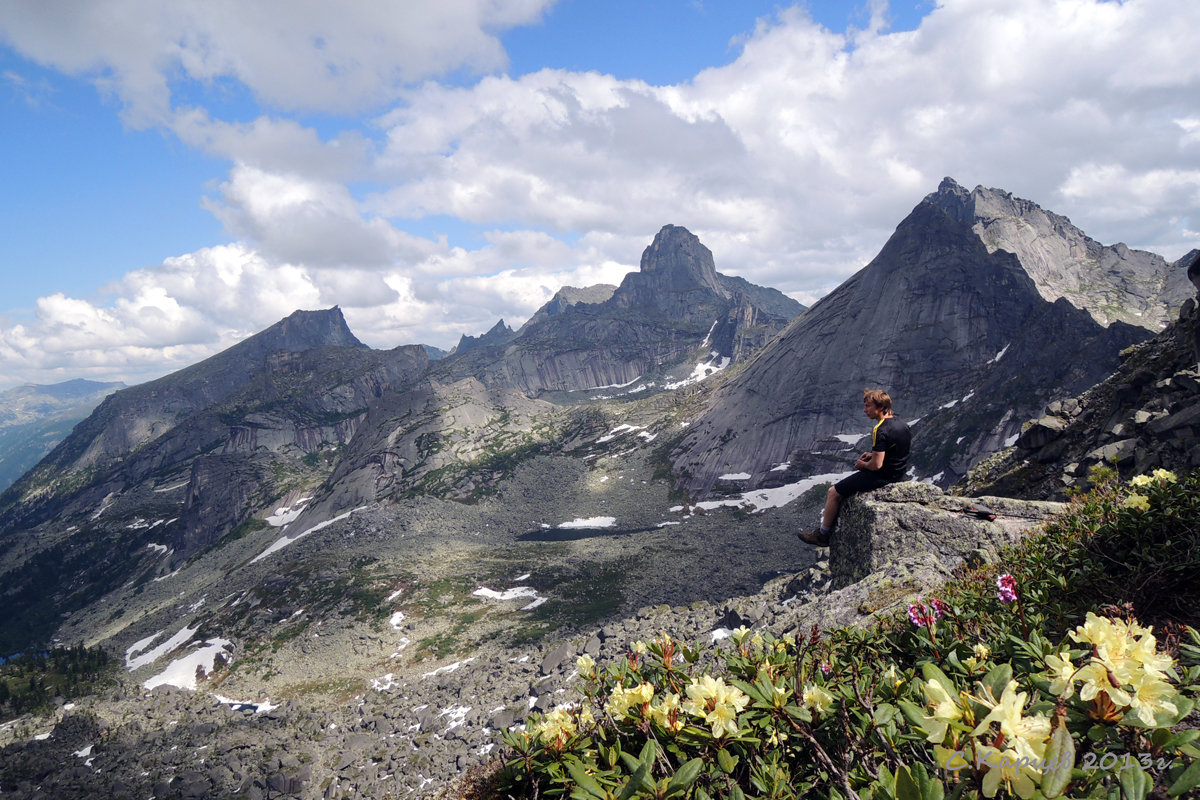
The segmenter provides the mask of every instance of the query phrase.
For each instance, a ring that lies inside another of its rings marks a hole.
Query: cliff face
[[[1096,465],[1112,466],[1125,478],[1163,468],[1181,472],[1200,467],[1200,313],[1200,293],[1182,303],[1177,320],[1155,338],[1124,351],[1120,367],[1112,375],[1080,395],[1050,404],[1041,415],[1024,423],[1015,445],[979,462],[963,483],[963,491],[997,493],[1030,498],[1062,498],[1072,488],[1087,488],[1089,468]],[[1186,272],[1185,264],[1179,264],[1178,272]]]
[[[1068,219],[1002,190],[977,187],[969,192],[947,177],[928,201],[936,204],[961,223],[968,225],[991,253],[1002,250],[1014,254],[1042,297],[1051,303],[1063,297],[1105,326],[1117,320],[1158,332],[1170,321],[1173,312],[1192,293],[1183,272],[1157,254],[1131,249],[1123,244],[1103,245],[1088,237]]]
[[[409,382],[429,363],[422,347],[373,352],[354,339],[337,308],[322,312],[299,312],[212,358],[158,380],[112,394],[53,451],[0,498],[7,532],[30,527],[52,518],[68,519],[120,501],[129,513],[168,500],[186,486],[188,501],[173,540],[181,556],[216,540],[243,519],[254,502],[263,503],[283,473],[303,470],[295,464],[349,441],[374,398]]]
[[[871,263],[794,321],[781,336],[756,355],[737,378],[722,386],[672,456],[680,487],[703,495],[723,473],[751,473],[751,483],[787,478],[773,469],[784,462],[809,474],[845,470],[853,459],[841,437],[869,432],[861,411],[861,389],[875,386],[890,391],[900,417],[916,421],[913,464],[919,475],[955,479],[980,455],[994,450],[1019,431],[1021,421],[1053,399],[1079,391],[1112,372],[1120,349],[1151,334],[1118,321],[1105,327],[1063,298],[1048,303],[1018,256],[1005,250],[989,249],[974,229],[976,219],[964,202],[961,186],[947,184],[916,207]]]
[[[684,227],[666,225],[642,254],[639,272],[630,273],[606,300],[606,290],[564,292],[538,311],[514,338],[501,339],[492,333],[472,341],[468,352],[439,366],[439,374],[452,381],[472,375],[486,385],[504,386],[534,397],[546,392],[569,392],[625,385],[640,379],[662,383],[676,370],[690,371],[698,357],[709,358],[713,352],[736,363],[785,327],[804,307],[779,292],[717,273],[712,252]]]

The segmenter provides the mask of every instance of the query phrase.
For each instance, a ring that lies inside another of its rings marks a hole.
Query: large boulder
[[[905,481],[852,497],[844,506],[839,518],[839,528],[831,547],[830,566],[834,588],[841,588],[875,573],[898,568],[907,572],[937,575],[943,580],[964,563],[989,563],[995,561],[1002,549],[1018,540],[1026,531],[1062,509],[1061,503],[1022,501],[998,497],[970,498],[947,495],[934,485]],[[994,520],[985,519],[972,512],[982,504],[996,515]]]

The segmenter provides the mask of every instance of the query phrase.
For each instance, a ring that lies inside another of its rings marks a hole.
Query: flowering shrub
[[[1185,535],[1197,518],[1182,516],[1198,480],[1157,473],[1132,482],[1151,508],[1149,512],[1125,504],[1132,488],[1114,483],[1077,500],[1071,512],[1003,558],[1003,570],[981,569],[939,589],[939,597],[917,600],[869,630],[848,629],[783,636],[738,629],[725,648],[691,647],[662,632],[654,641],[636,643],[622,660],[602,668],[584,656],[579,663],[583,701],[530,719],[526,730],[506,733],[507,754],[496,783],[497,797],[572,797],[578,800],[641,798],[860,798],[864,800],[944,800],[948,798],[1164,797],[1194,795],[1200,786],[1200,730],[1181,724],[1193,711],[1200,684],[1200,632],[1169,620],[1156,628],[1138,620],[1122,594],[1102,603],[1077,575],[1110,580],[1114,560],[1096,558],[1095,538],[1117,542],[1148,514],[1176,520],[1173,536]]]

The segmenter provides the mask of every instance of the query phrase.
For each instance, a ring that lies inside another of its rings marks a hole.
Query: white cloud
[[[66,71],[102,75],[136,118],[160,120],[186,144],[231,161],[230,173],[205,202],[236,240],[128,274],[99,299],[54,295],[39,302],[34,318],[0,330],[0,361],[5,375],[43,377],[41,370],[168,367],[270,324],[295,309],[341,304],[355,333],[374,347],[421,341],[448,347],[463,333],[480,334],[501,317],[516,326],[561,286],[619,282],[663,223],[687,226],[714,252],[718,270],[776,287],[809,304],[870,260],[900,220],[944,176],[1006,189],[1065,215],[1100,241],[1152,248],[1173,260],[1195,245],[1200,193],[1200,60],[1193,58],[1192,31],[1200,29],[1200,4],[1165,0],[942,0],[915,31],[886,33],[879,3],[866,29],[840,34],[822,28],[796,7],[760,24],[735,61],[673,86],[549,69],[513,78],[494,73],[465,88],[416,81],[457,67],[489,71],[505,63],[493,32],[538,19],[547,2],[447,2],[440,24],[421,6],[297,4],[288,26],[259,24],[253,6],[113,0],[58,14],[33,1],[10,5],[0,31],[24,52]],[[190,81],[239,82],[280,109],[389,108],[366,123],[330,133],[333,117],[318,131],[278,111],[247,122],[229,122],[191,101]]]
[[[73,74],[94,74],[122,100],[134,124],[164,123],[169,117],[173,91],[179,91],[184,80],[207,85],[230,79],[246,87],[262,101],[278,108],[345,112],[355,111],[393,100],[404,85],[460,69],[484,72],[505,66],[507,58],[495,34],[501,30],[538,21],[551,0],[442,0],[437,3],[381,3],[370,0],[293,0],[287,3],[221,3],[193,0],[163,3],[152,0],[102,0],[58,6],[35,0],[13,0],[0,20],[0,34],[28,56]]]

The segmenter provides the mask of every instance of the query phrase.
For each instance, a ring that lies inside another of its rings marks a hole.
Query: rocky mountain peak
[[[648,285],[653,285],[668,291],[688,291],[698,289],[707,289],[722,297],[727,296],[718,279],[712,252],[700,242],[699,238],[683,227],[668,224],[663,227],[642,254],[639,273]]]
[[[271,349],[299,352],[315,347],[324,346],[366,347],[350,330],[339,307],[334,306],[328,309],[312,311],[299,310],[246,341],[260,340],[260,344]]]
[[[1004,251],[1014,254],[1042,297],[1051,303],[1062,297],[1090,314],[1101,325],[1121,321],[1157,332],[1170,320],[1171,312],[1191,294],[1182,270],[1173,267],[1157,254],[1130,248],[1121,242],[1107,247],[1090,238],[1066,217],[1046,210],[1035,203],[1000,189],[978,186],[969,191],[948,176],[922,203],[936,207],[973,232],[991,252]]]

